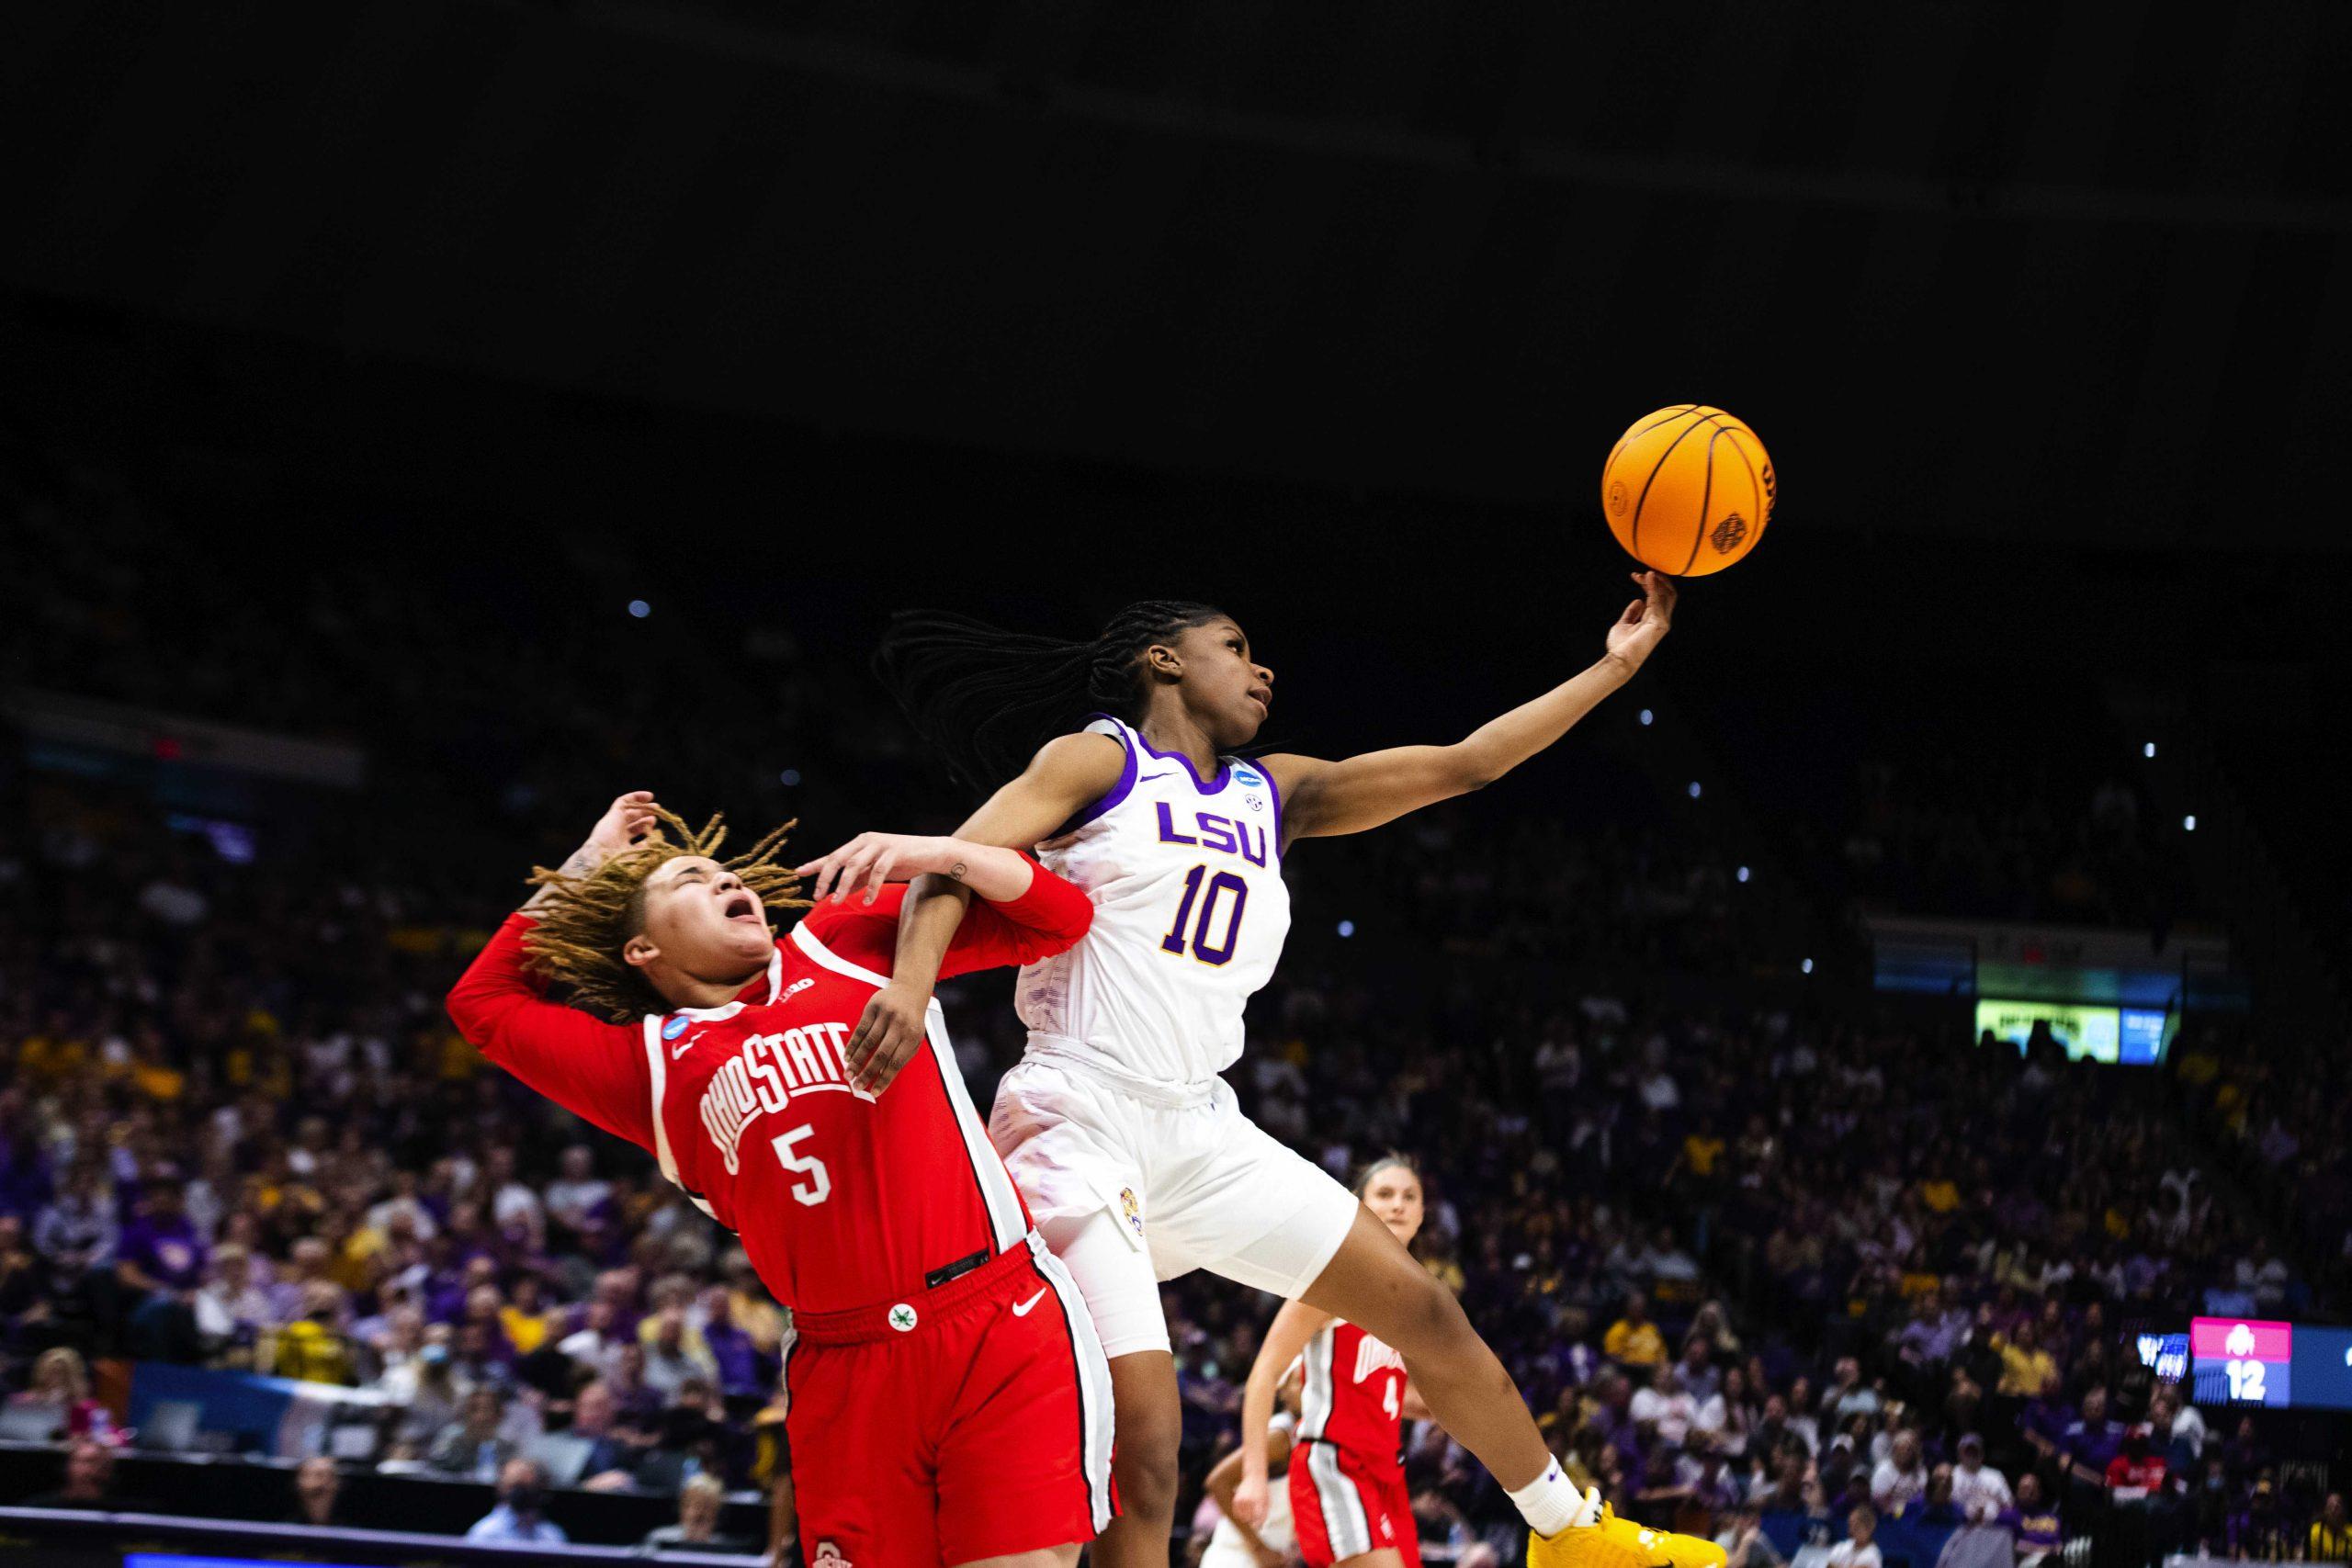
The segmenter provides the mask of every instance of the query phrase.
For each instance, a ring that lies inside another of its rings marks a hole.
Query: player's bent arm
[[[1034,880],[1035,863],[1015,850],[954,837],[864,832],[831,853],[796,868],[797,874],[811,878],[808,895],[813,903],[848,898],[862,891],[865,902],[871,905],[888,883],[931,874],[943,876],[969,887],[979,898],[1001,904],[1015,901],[1028,892]]]
[[[1274,1411],[1277,1390],[1283,1373],[1334,1315],[1295,1299],[1284,1303],[1269,1326],[1245,1383],[1240,1417],[1241,1483],[1245,1504],[1254,1498],[1255,1523],[1263,1520],[1267,1481],[1270,1466],[1269,1432]]]
[[[1243,1451],[1238,1446],[1217,1462],[1204,1479],[1204,1489],[1215,1498],[1222,1514],[1233,1523],[1245,1544],[1261,1562],[1285,1555],[1261,1537],[1253,1524],[1236,1514],[1235,1497],[1243,1472]],[[1269,1463],[1281,1463],[1288,1458],[1294,1441],[1288,1432],[1272,1433],[1269,1438]]]
[[[881,1093],[914,1052],[941,966],[967,909],[971,888],[932,874],[911,883],[902,910],[889,985],[876,993],[844,1050],[845,1060],[858,1087],[870,1093]],[[1125,765],[1125,748],[1108,736],[1083,733],[1057,738],[1042,748],[1026,770],[997,791],[957,831],[956,838],[977,844],[1026,849],[1048,837],[1115,784]]]
[[[606,1023],[575,1009],[546,1000],[529,970],[522,939],[533,922],[527,913],[519,911],[503,924],[446,998],[448,1014],[464,1039],[535,1090],[617,1136],[649,1149],[653,1143],[649,1070],[641,1030],[632,1025]]]
[[[1084,733],[1057,738],[1041,749],[1023,773],[1003,785],[956,830],[956,838],[975,844],[1025,849],[1040,842],[1115,786],[1125,764],[1125,749],[1119,741],[1102,734]],[[939,965],[956,930],[970,893],[940,878],[922,878],[910,890],[902,914],[893,975],[894,986],[927,999],[938,978]]]

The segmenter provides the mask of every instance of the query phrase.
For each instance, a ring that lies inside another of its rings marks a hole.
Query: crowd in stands
[[[1390,1146],[1419,1156],[1430,1188],[1422,1253],[1499,1349],[1567,1466],[1634,1516],[1724,1535],[1739,1568],[1774,1561],[1758,1517],[1793,1516],[1837,1568],[1875,1568],[1876,1538],[1899,1524],[1996,1527],[2017,1558],[2045,1556],[2115,1508],[2143,1510],[2151,1540],[2270,1558],[2343,1538],[2342,1500],[2312,1492],[2253,1423],[2208,1420],[2130,1354],[2125,1328],[2212,1311],[2288,1316],[2323,1304],[2286,1255],[2312,1237],[2274,1232],[2184,1133],[2181,1104],[2222,1132],[2216,1147],[2302,1190],[2333,1182],[2306,1216],[2345,1247],[2344,1073],[2288,1091],[2241,1054],[2187,1049],[2165,1075],[2102,1070],[1852,999],[1736,1009],[1685,1002],[1648,976],[1736,966],[1764,919],[1727,852],[1667,820],[1590,835],[1486,798],[1368,840],[1349,872],[1389,910],[1455,949],[1522,961],[1585,942],[1623,962],[1626,984],[1499,987],[1456,974],[1295,964],[1251,1006],[1251,1049],[1233,1076],[1252,1115],[1340,1174]],[[115,1359],[246,1370],[377,1392],[388,1404],[377,1468],[494,1483],[501,1500],[477,1530],[507,1540],[560,1540],[564,1486],[680,1495],[688,1540],[708,1540],[718,1497],[774,1472],[774,1387],[786,1321],[736,1248],[639,1155],[586,1129],[487,1066],[447,1025],[439,998],[519,886],[533,848],[577,829],[537,820],[584,765],[610,773],[649,754],[726,803],[785,811],[775,773],[681,725],[630,661],[336,577],[295,602],[321,657],[288,661],[234,634],[195,659],[159,661],[153,631],[187,609],[91,543],[86,520],[134,502],[102,481],[19,494],[62,575],[39,621],[6,632],[28,680],[305,732],[413,739],[363,795],[322,807],[299,855],[268,841],[238,855],[168,826],[140,788],[0,769],[0,1381],[74,1445],[65,1496],[99,1497],[123,1425],[93,1381]],[[789,640],[752,639],[741,702],[807,757],[895,802],[915,787],[888,722],[851,716]],[[1232,1444],[1241,1385],[1272,1302],[1197,1275],[1169,1287],[1192,1486]],[[2013,862],[2064,865],[2072,829],[1989,840],[1958,870],[1919,857],[1972,840],[1936,803],[1890,783],[1852,861],[1955,909]],[[1515,1557],[1511,1508],[1465,1453],[1423,1425],[1408,1454],[1423,1538],[1435,1550]],[[1019,1043],[1001,986],[978,979],[948,994],[967,1077],[983,1105]],[[2109,914],[2143,841],[2112,802],[2088,818]],[[335,1465],[305,1469],[300,1505],[333,1511]],[[178,546],[189,575],[219,570]]]

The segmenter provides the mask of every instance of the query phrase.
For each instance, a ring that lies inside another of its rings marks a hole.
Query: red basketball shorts
[[[1327,1442],[1303,1443],[1293,1454],[1287,1475],[1299,1553],[1308,1568],[1323,1568],[1383,1548],[1398,1551],[1407,1568],[1421,1568],[1419,1542],[1408,1491],[1401,1471],[1394,1464],[1370,1464]]]
[[[1028,1248],[1014,1247],[970,1273],[899,1303],[838,1314],[797,1314],[785,1374],[795,1498],[804,1562],[827,1568],[944,1568],[986,1558],[1091,1540],[1110,1519],[1111,1403],[1108,1370],[1077,1288],[1033,1232]]]

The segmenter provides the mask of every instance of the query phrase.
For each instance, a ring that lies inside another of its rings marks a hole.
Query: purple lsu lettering
[[[1267,864],[1267,829],[1205,811],[1193,812],[1194,834],[1187,834],[1177,829],[1169,802],[1156,802],[1159,842],[1193,846],[1238,856],[1261,868]]]
[[[1382,1371],[1392,1369],[1401,1371],[1406,1370],[1401,1355],[1386,1344],[1366,1333],[1360,1339],[1353,1381],[1360,1384]]]
[[[699,1104],[700,1119],[730,1175],[738,1171],[738,1145],[746,1125],[760,1115],[780,1110],[793,1098],[813,1092],[854,1092],[842,1053],[853,1025],[823,1021],[751,1038],[711,1076]]]

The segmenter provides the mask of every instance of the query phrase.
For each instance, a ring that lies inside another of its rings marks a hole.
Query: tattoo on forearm
[[[951,879],[960,882],[964,880],[967,870],[967,863],[959,861],[950,867],[946,874]]]

